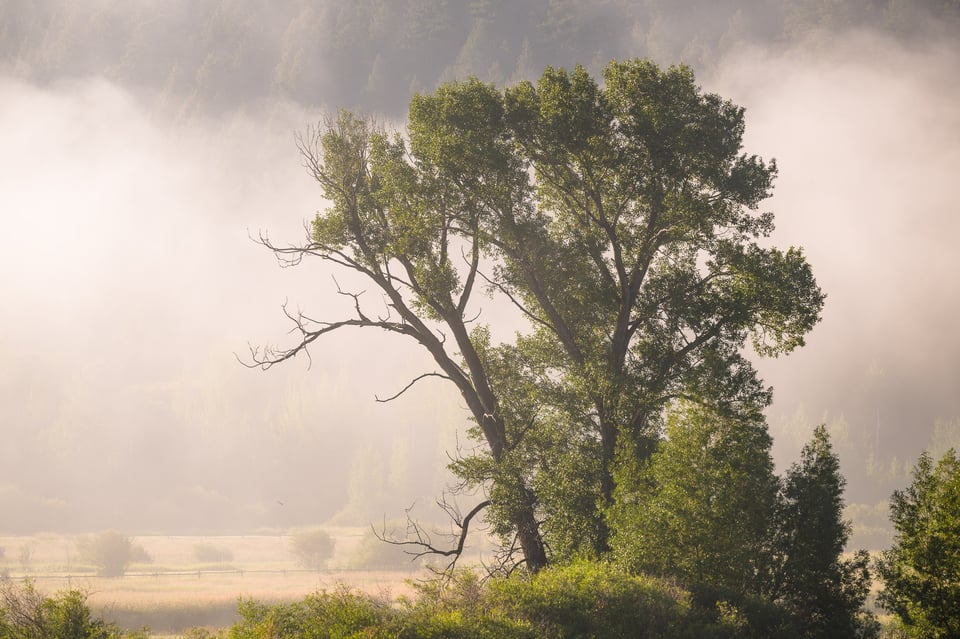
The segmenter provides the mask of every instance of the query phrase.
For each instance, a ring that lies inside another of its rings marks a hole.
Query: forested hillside
[[[360,109],[400,117],[413,92],[435,89],[439,82],[473,75],[498,84],[536,76],[544,67],[582,64],[595,73],[611,59],[648,56],[663,64],[685,62],[701,72],[711,69],[723,53],[746,43],[788,46],[812,35],[828,40],[850,29],[875,29],[907,42],[955,32],[960,24],[960,4],[954,0],[860,0],[823,2],[812,0],[745,1],[667,0],[542,0],[515,2],[508,0],[364,0],[353,2],[296,0],[136,1],[3,0],[0,4],[0,62],[9,72],[41,83],[95,74],[127,86],[157,90],[176,113],[190,115],[198,110],[229,111],[266,98],[284,97],[306,104]]]

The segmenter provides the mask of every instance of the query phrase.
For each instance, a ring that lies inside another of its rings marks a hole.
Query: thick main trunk
[[[470,375],[468,387],[461,390],[489,446],[492,458],[498,466],[503,463],[507,445],[506,425],[499,409],[499,402],[480,357],[474,346],[458,311],[450,311],[447,321]],[[536,573],[547,565],[545,546],[535,512],[536,499],[531,488],[521,485],[520,504],[513,510],[514,514],[511,523],[515,527],[527,569]]]
[[[545,547],[535,515],[533,507],[533,495],[525,487],[522,491],[523,504],[517,513],[516,520],[518,538],[524,557],[527,569],[532,573],[536,573],[547,566],[547,559]]]
[[[598,555],[603,555],[610,551],[610,531],[606,518],[606,512],[614,504],[614,494],[616,486],[613,474],[617,435],[618,431],[616,425],[610,423],[609,417],[601,416],[600,423],[601,449],[601,475],[600,479],[601,499],[599,506],[601,510],[597,525],[596,551]]]

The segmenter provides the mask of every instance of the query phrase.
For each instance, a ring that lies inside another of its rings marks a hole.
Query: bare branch
[[[283,304],[283,312],[294,325],[289,332],[301,334],[299,343],[289,349],[280,349],[272,346],[256,347],[249,345],[250,358],[247,362],[237,356],[238,361],[246,367],[266,370],[277,364],[295,357],[302,352],[310,359],[309,346],[320,337],[341,328],[350,327],[378,328],[392,332],[406,335],[418,340],[417,332],[407,324],[389,321],[373,320],[361,314],[358,318],[333,322],[322,322],[313,320],[299,312],[295,315],[289,312],[287,304]],[[347,295],[356,298],[353,293]]]
[[[365,291],[361,291],[358,293],[345,292],[341,287],[335,276],[331,276],[335,284],[338,294],[352,298],[354,302],[355,311],[360,319],[369,320],[362,311],[360,305],[359,298]]]
[[[476,504],[462,519],[456,505],[449,503],[445,498],[436,502],[448,515],[460,533],[453,533],[457,540],[455,548],[441,549],[434,545],[431,536],[420,523],[414,520],[411,515],[412,506],[406,510],[408,536],[412,535],[414,539],[397,540],[389,538],[386,534],[385,523],[379,533],[374,527],[373,532],[380,541],[391,545],[409,547],[418,550],[404,550],[413,560],[432,555],[451,558],[445,567],[437,573],[443,576],[451,576],[456,565],[463,553],[471,522],[482,510],[491,504],[489,498]]]
[[[466,324],[470,324],[476,321],[481,317],[482,313],[482,309],[479,309],[476,314],[472,318],[468,319],[464,319],[463,322],[466,326]]]
[[[489,564],[485,562],[482,563],[486,574],[483,581],[496,576],[508,577],[525,563],[525,558],[521,558],[518,562],[515,558],[518,553],[523,553],[519,543],[519,532],[514,532],[510,543],[502,546],[500,551],[495,554],[493,562]]]
[[[382,399],[378,396],[375,395],[375,400],[380,403],[386,403],[396,399],[402,395],[419,381],[427,377],[438,377],[444,379],[450,380],[451,378],[445,374],[434,372],[422,374],[416,377],[397,393],[389,397]]]

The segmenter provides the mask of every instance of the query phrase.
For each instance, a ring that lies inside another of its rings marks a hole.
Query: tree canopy
[[[617,499],[616,477],[643,464],[657,447],[665,409],[680,399],[707,404],[723,415],[757,416],[771,397],[742,351],[749,340],[757,354],[774,356],[795,349],[818,320],[824,298],[800,249],[768,247],[774,216],[758,207],[771,191],[777,165],[743,152],[744,109],[716,95],[701,91],[688,67],[662,69],[648,60],[611,61],[599,82],[582,69],[547,69],[537,83],[523,82],[503,90],[471,78],[413,98],[405,133],[388,133],[365,119],[344,111],[301,138],[301,152],[330,205],[314,218],[305,244],[287,247],[262,239],[282,259],[298,265],[304,258],[317,258],[358,274],[379,289],[379,301],[347,289],[354,313],[346,318],[319,321],[292,314],[300,339],[294,346],[253,352],[255,364],[267,367],[295,356],[323,335],[347,327],[377,328],[415,341],[433,357],[438,369],[424,375],[446,378],[458,388],[475,423],[473,434],[482,447],[451,465],[466,486],[483,490],[490,501],[486,516],[503,539],[505,566],[516,562],[515,550],[534,572],[554,557],[605,554],[609,549],[608,512]],[[478,295],[484,291],[513,303],[528,321],[511,342],[495,343],[488,327],[477,323]]]
[[[778,488],[770,452],[772,441],[762,420],[724,417],[701,406],[685,403],[668,412],[666,438],[652,457],[648,466],[633,482],[622,481],[621,491],[624,496],[614,509],[615,536],[614,545],[618,558],[633,570],[656,575],[674,577],[687,584],[709,584],[742,593],[760,594],[761,576],[770,569],[769,540]]]

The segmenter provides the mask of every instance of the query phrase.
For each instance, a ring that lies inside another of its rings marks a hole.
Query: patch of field
[[[196,626],[225,627],[237,620],[236,605],[239,598],[274,602],[295,600],[313,592],[336,589],[341,584],[370,593],[390,598],[409,593],[412,587],[406,582],[416,573],[376,571],[330,571],[321,573],[309,572],[221,574],[127,577],[115,579],[90,578],[74,584],[90,593],[89,602],[92,608],[105,618],[131,629],[147,626],[156,632],[177,633]],[[50,583],[45,581],[42,586],[46,589]]]
[[[391,599],[412,592],[408,580],[426,576],[423,572],[399,570],[364,570],[348,569],[352,555],[365,532],[366,528],[324,527],[335,539],[335,550],[329,569],[320,572],[300,570],[289,551],[290,537],[287,533],[234,536],[137,536],[134,541],[145,548],[153,563],[130,565],[127,575],[117,578],[98,578],[91,567],[79,563],[75,537],[51,534],[28,537],[0,537],[0,547],[4,548],[0,570],[13,579],[32,578],[39,589],[47,593],[76,587],[90,594],[88,602],[96,612],[126,628],[149,627],[157,633],[178,633],[195,626],[222,627],[230,625],[236,619],[236,603],[241,597],[273,602],[299,599],[310,593],[345,586]],[[198,544],[221,548],[229,559],[221,563],[201,563],[195,558]]]

